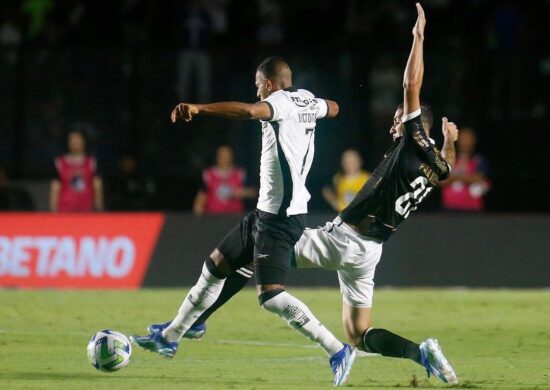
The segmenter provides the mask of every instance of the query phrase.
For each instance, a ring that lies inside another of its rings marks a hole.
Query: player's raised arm
[[[416,23],[412,30],[413,36],[413,44],[407,63],[404,75],[403,88],[404,86],[404,116],[420,109],[420,92],[422,84],[424,70],[423,53],[424,30],[426,22],[423,8],[421,7],[420,3],[416,3],[418,15]]]
[[[217,102],[219,103],[201,104],[180,103],[172,110],[171,117],[172,123],[181,120],[188,122],[196,115],[218,116],[230,119],[251,119],[270,120],[272,114],[268,104],[264,102],[258,102],[253,104],[238,102]]]

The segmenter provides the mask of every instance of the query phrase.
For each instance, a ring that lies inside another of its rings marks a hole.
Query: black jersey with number
[[[340,214],[341,219],[348,224],[363,226],[362,222],[370,222],[366,235],[381,240],[387,240],[391,234],[402,221],[407,218],[410,212],[417,209],[418,204],[422,201],[439,181],[447,178],[450,172],[449,166],[427,136],[421,122],[420,110],[408,116],[414,117],[404,122],[404,134],[395,140],[392,146],[385,155],[383,160],[376,168],[366,183],[352,201]]]

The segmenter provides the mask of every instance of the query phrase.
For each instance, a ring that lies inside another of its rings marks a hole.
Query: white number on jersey
[[[417,209],[417,205],[429,194],[433,187],[427,187],[428,181],[424,176],[418,176],[414,181],[410,183],[410,185],[413,191],[407,193],[401,196],[396,200],[395,204],[395,208],[396,212],[403,216],[403,218],[407,218],[410,212]]]

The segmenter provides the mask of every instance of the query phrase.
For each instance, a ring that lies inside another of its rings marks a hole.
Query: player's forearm
[[[423,36],[415,35],[414,38],[412,48],[407,63],[404,75],[403,86],[405,93],[405,103],[413,104],[417,100],[419,105],[419,96],[422,84],[424,71],[423,50],[423,43],[424,39]],[[419,107],[410,107],[409,112],[415,111]]]
[[[255,119],[254,114],[253,106],[254,105],[240,102],[217,102],[219,103],[201,104],[196,105],[199,115],[216,116],[231,119]]]
[[[451,140],[446,138],[441,152],[442,156],[447,162],[450,166],[453,170],[455,165],[456,159],[456,152],[454,142]]]
[[[405,71],[403,84],[404,86],[404,115],[417,111],[420,107],[420,91],[422,83],[424,70],[423,52],[424,32],[426,21],[424,11],[418,2],[416,6],[418,14],[418,18],[412,31],[413,33],[413,43]]]

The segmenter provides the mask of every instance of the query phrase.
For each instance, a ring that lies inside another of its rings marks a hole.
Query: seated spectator
[[[11,184],[9,177],[4,167],[0,166],[0,210],[5,211],[30,211],[34,210],[34,203],[29,193],[24,189]]]
[[[144,174],[140,171],[137,160],[131,154],[124,154],[119,161],[119,169],[117,173],[108,180],[107,197],[109,208],[111,210],[120,210],[132,211],[149,210],[153,207],[152,203],[156,190],[156,185],[153,179]]]
[[[322,193],[324,198],[331,206],[336,211],[341,211],[348,205],[370,176],[369,172],[362,169],[363,162],[359,152],[353,149],[348,149],[342,154],[341,161],[341,168],[340,172],[334,175],[332,188],[328,186],[324,187]]]
[[[456,164],[448,179],[443,183],[442,202],[443,208],[447,210],[479,212],[484,210],[484,196],[490,188],[490,182],[488,178],[490,173],[489,167],[484,157],[475,152],[477,140],[476,134],[472,128],[464,128],[460,130],[458,139]]]
[[[215,165],[203,171],[203,186],[199,191],[194,202],[193,210],[196,215],[209,214],[221,214],[242,213],[245,209],[243,200],[249,198],[254,198],[256,195],[256,189],[249,187],[245,187],[245,181],[246,175],[245,170],[234,166],[234,154],[232,148],[228,146],[222,146],[217,149]]]
[[[50,210],[56,212],[84,212],[96,210],[99,211],[103,210],[103,195],[102,180],[97,174],[97,166],[95,158],[86,154],[86,142],[83,132],[71,131],[68,135],[68,154],[56,158],[54,163],[60,178],[52,180],[50,191]]]

